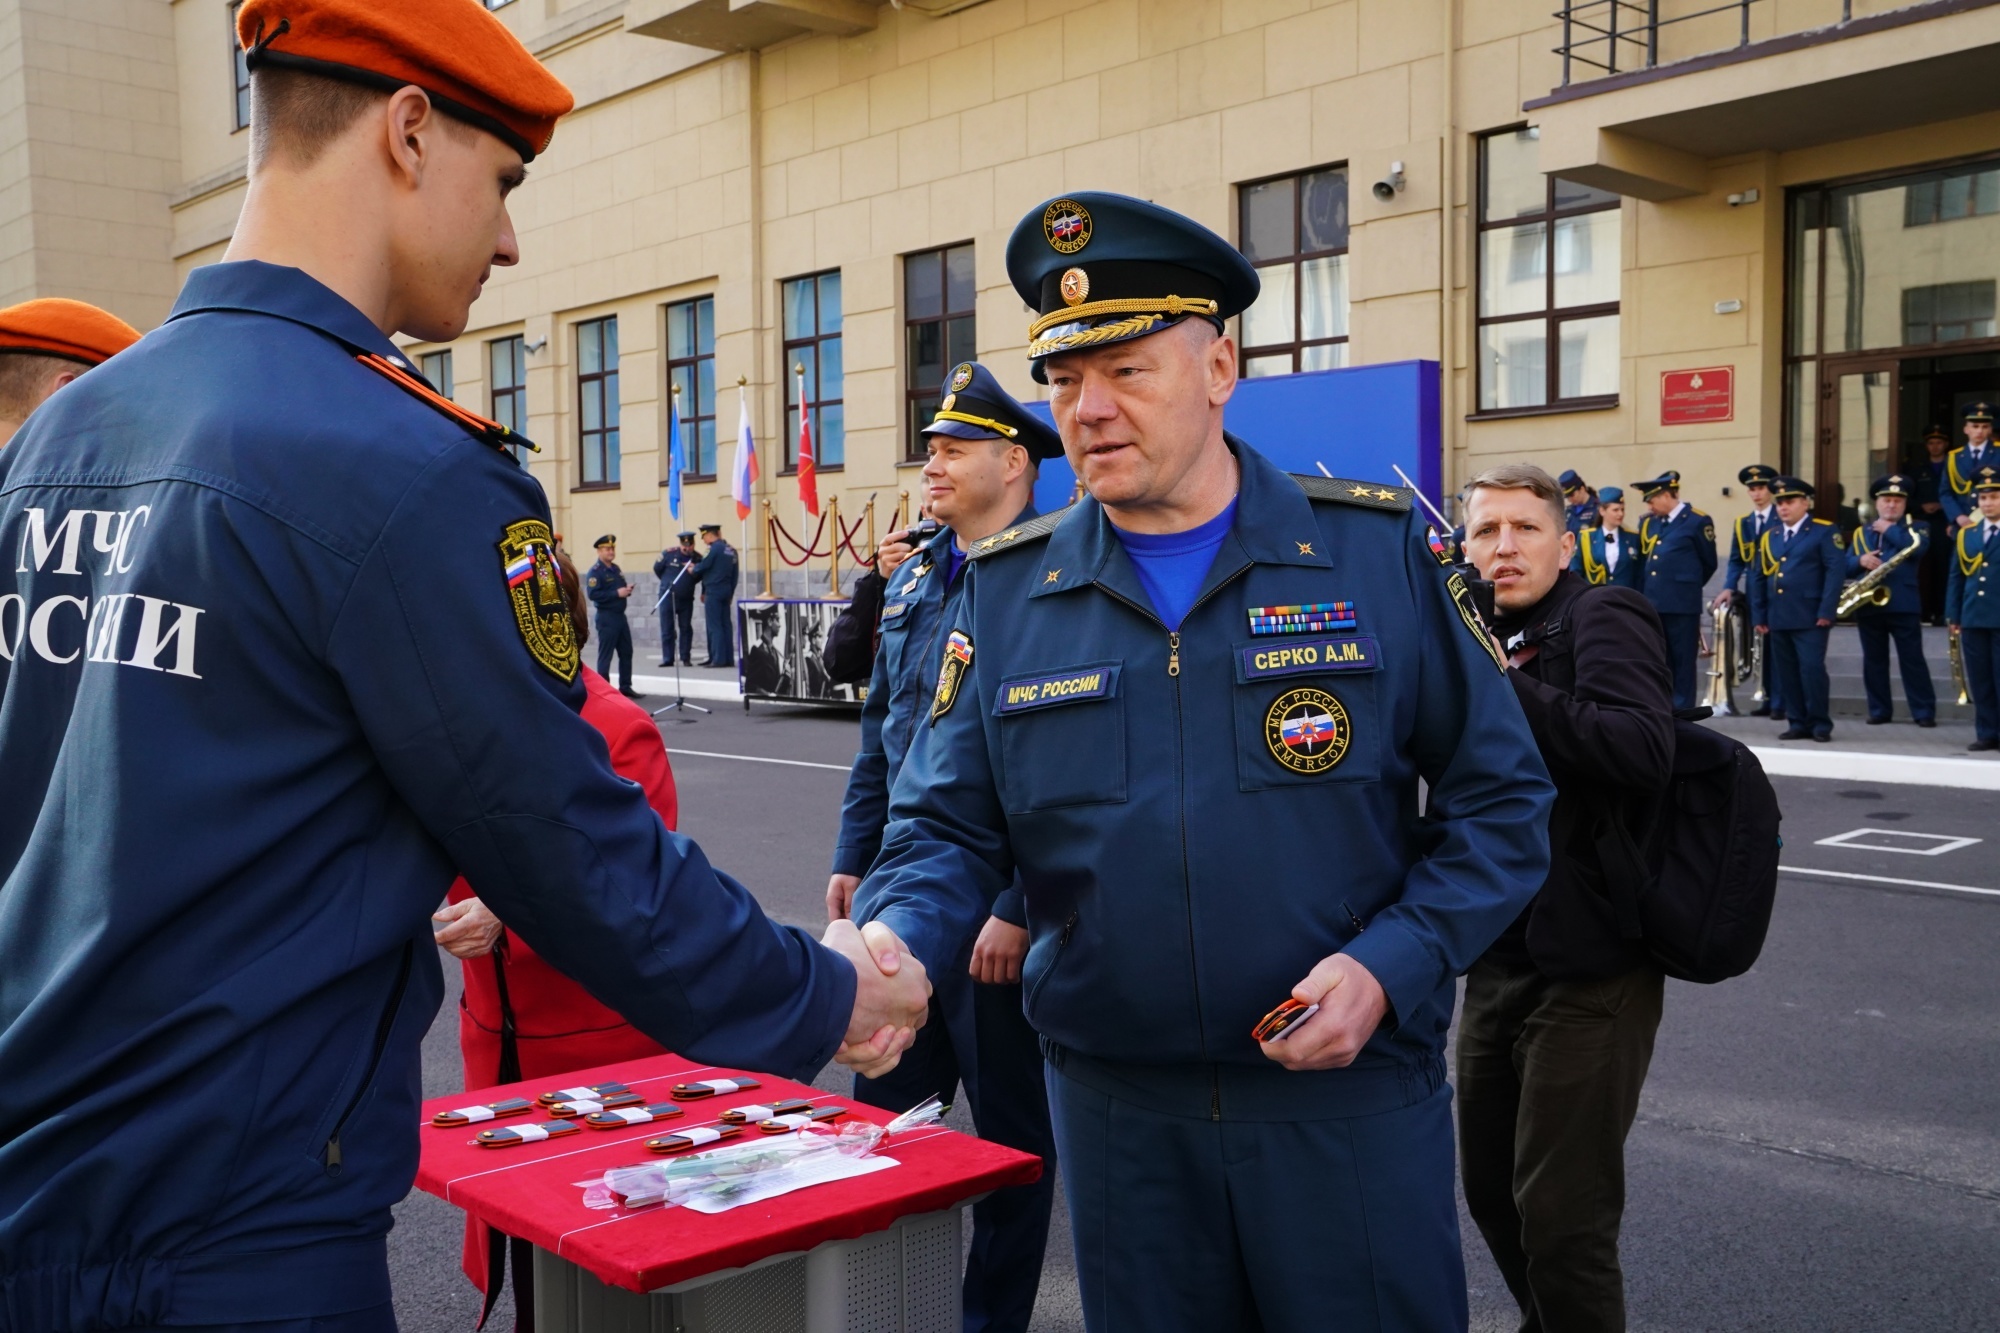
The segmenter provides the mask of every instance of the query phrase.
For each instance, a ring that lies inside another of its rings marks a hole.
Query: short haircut
[[[576,642],[579,648],[588,643],[590,632],[588,604],[581,587],[581,580],[574,562],[565,550],[558,549],[555,553],[558,585],[562,593],[574,628]]]
[[[0,352],[0,418],[12,421],[23,421],[48,395],[48,381],[57,374],[79,374],[91,368],[87,363],[64,357],[24,351]]]
[[[353,126],[355,122],[387,100],[390,94],[363,84],[266,64],[252,72],[251,162],[258,166],[280,156],[294,166],[310,166],[330,145]],[[464,138],[477,131],[438,108],[439,119],[456,136]]]
[[[1529,463],[1512,463],[1484,470],[1472,479],[1467,488],[1468,510],[1472,495],[1482,489],[1505,490],[1528,490],[1546,503],[1557,525],[1566,526],[1566,512],[1562,490],[1556,480],[1541,468]]]

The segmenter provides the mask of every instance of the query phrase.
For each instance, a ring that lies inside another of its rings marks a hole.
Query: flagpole
[[[747,530],[748,514],[753,502],[752,497],[736,497],[739,509],[739,560],[747,560],[749,549],[747,541]],[[739,394],[739,421],[747,412],[747,376],[739,376],[738,382]],[[743,447],[740,430],[737,447],[740,453]],[[738,472],[742,470],[739,463]]]
[[[803,362],[795,362],[794,371],[798,388],[798,402],[801,414],[800,432],[796,439],[796,444],[803,444],[809,437],[808,417]],[[811,535],[810,516],[806,502],[802,474],[799,487],[799,501],[801,508],[801,538],[806,544],[807,555],[810,556]],[[810,559],[801,566],[801,599],[810,598]],[[807,450],[800,448],[795,463],[795,474],[800,474],[809,466]]]

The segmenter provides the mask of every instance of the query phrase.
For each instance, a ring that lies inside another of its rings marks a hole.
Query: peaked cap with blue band
[[[1015,227],[1006,250],[1007,273],[1017,293],[1038,315],[1029,328],[1031,369],[1036,382],[1046,382],[1042,363],[1050,355],[1148,336],[1194,315],[1209,318],[1220,330],[1225,320],[1251,306],[1261,289],[1257,272],[1236,248],[1207,228],[1178,213],[1137,198],[1102,192],[1082,192],[1053,199],[1029,211]]]
[[[1632,487],[1640,491],[1643,499],[1649,500],[1655,495],[1663,491],[1672,490],[1678,492],[1681,482],[1680,474],[1675,470],[1668,470],[1656,478],[1631,482]]]
[[[1739,483],[1748,486],[1762,485],[1768,487],[1778,478],[1779,474],[1775,468],[1765,464],[1757,463],[1742,468],[1738,474]]]
[[[987,369],[974,361],[956,365],[943,384],[945,395],[931,423],[922,430],[923,435],[943,435],[965,439],[1005,439],[1023,446],[1037,462],[1062,455],[1062,442],[1056,431],[1005,391]]]
[[[1772,483],[1773,498],[1778,500],[1803,498],[1809,500],[1815,498],[1815,487],[1801,478],[1781,474]]]

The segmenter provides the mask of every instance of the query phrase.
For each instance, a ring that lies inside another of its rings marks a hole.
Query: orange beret
[[[570,91],[534,57],[503,23],[475,0],[245,0],[237,14],[237,36],[252,71],[265,64],[359,83],[391,92],[412,84],[424,90],[442,111],[500,138],[529,161],[548,146],[557,120],[575,105]]]
[[[0,350],[30,351],[73,359],[97,366],[139,340],[141,332],[112,314],[87,303],[63,298],[40,298],[0,309]]]

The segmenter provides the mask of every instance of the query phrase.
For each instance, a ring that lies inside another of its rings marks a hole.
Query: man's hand
[[[829,923],[850,919],[853,898],[860,884],[860,877],[834,873],[830,878],[826,893],[826,903]]]
[[[1384,990],[1366,967],[1347,955],[1336,954],[1322,960],[1293,990],[1292,996],[1305,1005],[1319,1004],[1319,1011],[1287,1032],[1282,1040],[1259,1043],[1265,1056],[1292,1070],[1315,1070],[1347,1067],[1381,1023],[1389,1008]]]
[[[457,958],[470,959],[485,956],[493,951],[504,931],[504,925],[476,896],[457,903],[447,904],[431,916],[434,922],[447,923],[433,933],[436,943]]]
[[[1832,619],[1822,617],[1816,619],[1815,623],[1816,627],[1823,628],[1829,628],[1833,623]]]
[[[1719,592],[1714,601],[1714,605],[1723,606],[1731,604],[1735,598],[1735,590],[1726,588]]]
[[[1756,633],[1760,635],[1768,635],[1769,629],[1768,624],[1760,624],[1755,626]]]
[[[887,535],[878,552],[875,563],[878,574],[886,580],[900,564],[907,560],[914,551],[914,547],[909,540],[909,529],[904,529]]]
[[[1885,532],[1895,525],[1889,520],[1885,518],[1878,518],[1870,524],[1870,529],[1879,534]]]
[[[1961,528],[1967,528],[1973,526],[1976,521],[1970,514],[1961,514],[1956,520],[1957,525]]]
[[[927,1018],[931,991],[923,966],[885,925],[873,922],[858,930],[849,920],[830,923],[822,944],[847,958],[857,972],[857,985],[854,1008],[844,1040],[834,1057],[866,1077],[878,1077],[894,1068]]]
[[[1873,552],[1869,552],[1862,555],[1859,562],[1864,569],[1872,570],[1880,566],[1883,562],[1882,556]]]
[[[618,591],[618,596],[622,598],[630,598],[635,590],[633,586],[628,584],[622,587]]]
[[[1028,930],[994,916],[988,919],[977,938],[971,955],[969,973],[976,982],[987,984],[1015,984],[1020,982],[1023,964],[1029,945]]]

